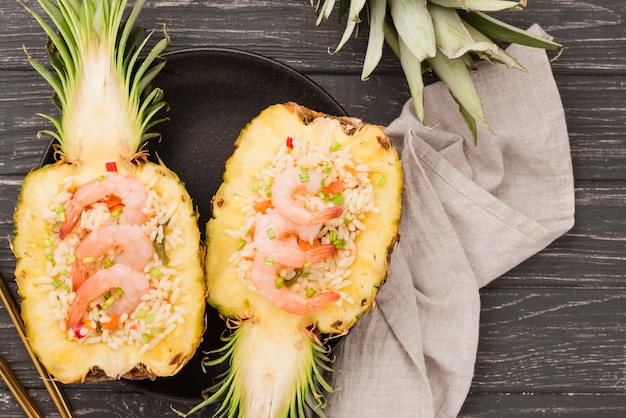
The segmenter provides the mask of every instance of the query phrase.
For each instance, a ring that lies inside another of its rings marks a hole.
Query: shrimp
[[[78,289],[85,279],[87,270],[84,260],[89,257],[97,257],[115,248],[116,252],[113,262],[126,265],[141,272],[147,264],[152,260],[154,251],[153,243],[140,226],[131,224],[123,224],[109,223],[87,234],[76,247],[74,253],[76,260],[72,268],[72,279],[73,289]]]
[[[124,176],[112,174],[89,181],[76,190],[66,208],[65,213],[66,220],[59,226],[59,235],[62,240],[72,230],[79,218],[84,208],[97,202],[102,201],[112,196],[118,197],[124,207],[120,216],[123,223],[143,224],[149,217],[141,210],[146,207],[147,197],[147,192],[144,185],[138,180],[130,176]]]
[[[344,208],[341,206],[333,206],[316,211],[311,211],[305,208],[302,204],[295,199],[294,194],[300,191],[305,191],[311,194],[316,194],[320,191],[323,177],[320,173],[313,171],[308,171],[304,177],[300,169],[292,168],[284,171],[275,178],[271,190],[271,196],[272,205],[288,219],[295,224],[305,226],[320,225],[324,222],[338,217],[343,213]]]
[[[251,275],[251,279],[258,293],[262,295],[279,308],[287,312],[299,315],[304,315],[310,312],[321,309],[327,305],[338,301],[341,297],[337,292],[331,291],[323,292],[309,298],[295,293],[290,290],[286,287],[279,287],[276,283],[280,266],[276,264],[268,266],[262,254],[257,254],[254,259]]]
[[[67,329],[74,329],[82,320],[88,308],[90,302],[103,295],[111,289],[120,288],[123,293],[108,309],[108,311],[117,314],[126,313],[130,315],[140,303],[143,295],[148,292],[150,285],[149,281],[144,274],[128,266],[117,264],[107,269],[100,270],[85,280],[83,284],[78,288],[75,294],[75,298],[70,307],[67,323]]]
[[[307,250],[303,250],[298,246],[297,239],[297,228],[275,211],[272,211],[259,217],[255,225],[254,244],[258,253],[262,254],[271,263],[277,263],[283,266],[301,268],[308,262],[315,263],[320,262],[336,253],[336,248],[331,244],[323,244]]]

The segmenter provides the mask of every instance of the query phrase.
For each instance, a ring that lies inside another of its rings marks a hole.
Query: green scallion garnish
[[[282,276],[280,276],[276,278],[275,283],[276,288],[279,289],[283,287],[285,283],[285,278]]]
[[[237,244],[236,246],[236,250],[238,251],[242,250],[245,246],[246,242],[244,239],[240,239]]]
[[[270,239],[275,239],[276,237],[275,233],[274,233],[273,229],[270,228],[266,230],[267,234]]]
[[[275,262],[274,259],[270,258],[266,258],[264,259],[264,263],[266,266],[270,266],[274,265]]]
[[[312,298],[317,292],[316,289],[312,288],[309,288],[306,293],[306,297],[308,298]]]
[[[153,278],[157,279],[161,278],[163,274],[161,270],[155,267],[150,270],[150,274]]]
[[[61,281],[59,278],[57,278],[52,281],[53,288],[54,287],[58,289],[63,285],[62,279]]]

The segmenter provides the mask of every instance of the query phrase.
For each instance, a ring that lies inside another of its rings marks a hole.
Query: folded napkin
[[[359,323],[339,346],[331,383],[338,390],[329,395],[328,416],[334,418],[379,417],[454,417],[459,413],[471,384],[479,334],[480,288],[545,247],[572,227],[574,222],[574,190],[571,160],[564,112],[546,53],[542,50],[512,45],[507,50],[527,69],[529,73],[483,62],[473,78],[483,103],[487,118],[497,137],[479,127],[479,142],[476,146],[445,85],[438,83],[428,86],[425,92],[426,128],[417,121],[412,102],[407,102],[401,115],[385,130],[401,152],[406,184],[399,242],[392,255],[388,280],[379,293],[376,308]],[[530,31],[548,37],[536,24]]]

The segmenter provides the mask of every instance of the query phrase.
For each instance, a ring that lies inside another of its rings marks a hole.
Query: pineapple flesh
[[[207,399],[189,414],[211,403],[221,402],[217,415],[267,417],[304,416],[308,407],[323,417],[324,393],[333,389],[324,381],[324,373],[329,370],[328,345],[330,338],[345,335],[364,313],[372,308],[378,290],[386,277],[390,254],[397,239],[401,208],[402,172],[397,153],[381,128],[354,118],[334,117],[308,109],[293,102],[268,107],[244,128],[235,144],[236,150],[227,162],[223,183],[212,200],[213,212],[206,229],[207,243],[205,271],[209,293],[208,301],[226,318],[233,332],[224,338],[225,345],[204,361],[207,367],[229,361],[230,371],[221,383],[207,391]],[[321,224],[316,217],[314,224],[301,228],[295,223],[283,228],[274,216],[285,216],[295,207],[299,214],[303,208],[310,213],[330,213]],[[279,253],[294,242],[296,236],[298,240],[297,250],[288,256]],[[307,252],[311,247],[332,249],[316,259],[319,250]],[[309,255],[314,262],[293,261],[303,253]],[[275,220],[274,228],[266,228],[263,219]],[[293,180],[284,183],[285,176],[294,176]],[[301,200],[290,200],[291,193]]]
[[[52,25],[33,9],[27,8],[50,38],[47,47],[52,71],[29,55],[30,64],[52,85],[60,117],[42,115],[54,124],[55,130],[44,131],[56,138],[58,160],[29,173],[24,180],[15,212],[13,250],[17,259],[15,275],[21,300],[21,311],[31,346],[49,373],[62,383],[121,378],[140,379],[174,375],[193,356],[200,342],[205,323],[206,289],[203,272],[203,256],[196,216],[190,196],[176,174],[163,165],[147,162],[142,147],[154,135],[148,131],[158,122],[154,116],[164,105],[161,90],[151,88],[150,83],[165,62],[154,65],[158,55],[170,42],[166,35],[138,59],[149,39],[135,23],[144,1],[138,1],[128,8],[125,0],[59,0],[56,5],[46,0],[38,1]]]

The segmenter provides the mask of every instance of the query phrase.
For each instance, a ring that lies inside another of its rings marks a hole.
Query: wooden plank
[[[626,370],[626,334],[623,328],[626,318],[626,288],[601,289],[537,288],[510,288],[482,289],[481,294],[481,318],[478,353],[472,390],[479,392],[566,392],[623,393]]]
[[[336,22],[337,8],[329,20],[319,27],[315,26],[314,10],[306,0],[271,0],[260,2],[234,2],[227,0],[204,2],[190,2],[186,0],[148,1],[139,21],[148,29],[158,29],[165,23],[172,40],[171,50],[202,46],[214,46],[254,50],[294,65],[300,69],[323,69],[334,72],[341,71],[359,73],[367,41],[365,31],[356,39],[350,40],[341,52],[331,57],[327,51],[337,46],[345,24]],[[623,74],[626,66],[626,42],[623,36],[624,3],[616,1],[600,4],[578,0],[534,0],[521,12],[500,12],[491,15],[524,29],[536,22],[567,47],[566,53],[554,64],[559,72],[580,74],[592,71]],[[24,44],[35,57],[43,57],[44,38],[41,30],[17,2],[8,2],[4,6],[0,28],[0,68],[26,66],[22,50]],[[380,67],[382,71],[399,72],[397,62],[388,51]]]
[[[531,393],[502,393],[496,394],[470,393],[460,413],[458,418],[490,418],[513,417],[559,417],[578,418],[601,417],[606,418],[626,416],[626,393],[614,394],[609,396],[589,393],[580,394],[576,393],[565,393],[561,394],[549,393]]]

